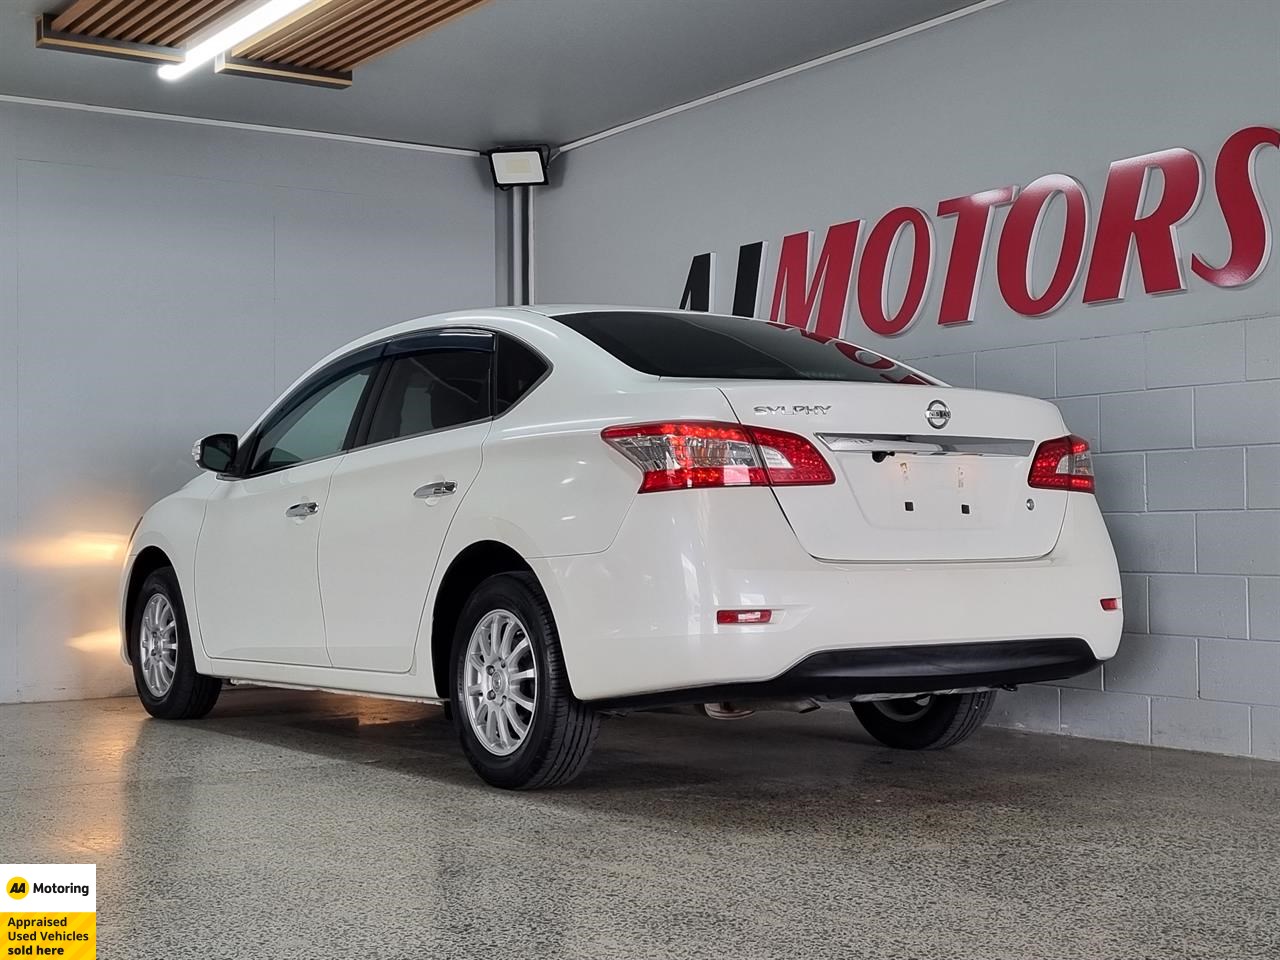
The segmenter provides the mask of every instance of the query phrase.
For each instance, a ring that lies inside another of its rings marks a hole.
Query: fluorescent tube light
[[[167,80],[177,80],[187,75],[200,66],[213,60],[220,54],[229,50],[312,2],[312,0],[268,0],[185,52],[184,60],[180,63],[162,65],[158,71],[159,76]]]

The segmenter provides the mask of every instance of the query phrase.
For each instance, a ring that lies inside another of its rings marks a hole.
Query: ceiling
[[[970,5],[975,0],[489,0],[420,37],[356,68],[350,89],[328,90],[245,77],[214,76],[208,68],[172,84],[158,78],[152,65],[36,49],[34,24],[38,14],[66,10],[67,0],[0,0],[0,94],[458,147],[483,148],[499,143],[541,141],[558,145]]]

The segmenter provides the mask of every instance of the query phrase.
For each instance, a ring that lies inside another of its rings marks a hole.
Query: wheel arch
[[[512,572],[521,572],[536,576],[529,564],[513,547],[497,540],[488,539],[474,542],[457,553],[441,578],[431,607],[430,651],[432,673],[436,696],[446,699],[449,695],[449,674],[452,643],[458,620],[467,600],[478,585],[490,576]]]
[[[134,559],[129,569],[122,603],[122,635],[121,654],[126,664],[130,664],[128,636],[138,598],[142,585],[151,574],[160,569],[174,567],[173,561],[160,546],[150,545],[141,550]]]

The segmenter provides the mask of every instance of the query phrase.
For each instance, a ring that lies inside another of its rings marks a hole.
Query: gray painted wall
[[[770,243],[761,310],[768,310],[778,243],[783,235],[812,228],[818,243],[830,223],[862,217],[865,229],[891,207],[911,203],[931,213],[939,200],[1061,172],[1083,181],[1095,216],[1110,161],[1179,145],[1199,152],[1211,177],[1217,150],[1228,135],[1249,124],[1280,125],[1280,6],[1267,0],[1214,3],[1009,0],[997,7],[842,61],[668,118],[562,156],[554,187],[539,194],[536,249],[539,300],[676,305],[693,255],[715,250],[719,263],[717,305],[728,310],[738,244],[764,240]],[[973,325],[938,328],[939,271],[919,321],[898,339],[873,337],[851,311],[846,336],[918,364],[955,383],[1055,398],[1072,429],[1089,437],[1097,450],[1102,502],[1125,575],[1126,638],[1119,657],[1089,677],[1003,696],[996,722],[1031,729],[1280,759],[1280,385],[1280,257],[1249,287],[1222,291],[1192,277],[1187,293],[1150,298],[1132,274],[1127,301],[1085,308],[1079,283],[1064,307],[1044,319],[1022,318],[1004,305],[996,289],[990,245]],[[1222,262],[1228,240],[1211,188],[1193,219],[1179,231],[1183,251]],[[1276,231],[1280,227],[1280,151],[1267,150],[1258,158],[1257,177]],[[952,221],[935,219],[940,252],[949,252]],[[1035,269],[1043,288],[1047,261]]]
[[[130,691],[132,682],[116,654],[115,596],[120,547],[143,508],[195,475],[188,451],[194,438],[218,430],[242,430],[293,378],[330,350],[371,329],[435,311],[495,302],[495,206],[487,170],[475,159],[0,102],[0,697],[0,701],[102,696]]]

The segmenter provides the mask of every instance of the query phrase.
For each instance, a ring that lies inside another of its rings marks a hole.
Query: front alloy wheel
[[[139,651],[142,676],[147,689],[155,697],[162,700],[169,691],[177,672],[177,657],[178,651],[177,624],[172,605],[164,593],[158,592],[151,595],[143,611],[139,632]]]
[[[145,709],[154,716],[166,719],[191,719],[206,716],[218,700],[222,683],[220,679],[201,675],[196,669],[182,596],[174,570],[166,567],[152,572],[143,582],[131,607],[128,650],[138,696]]]

